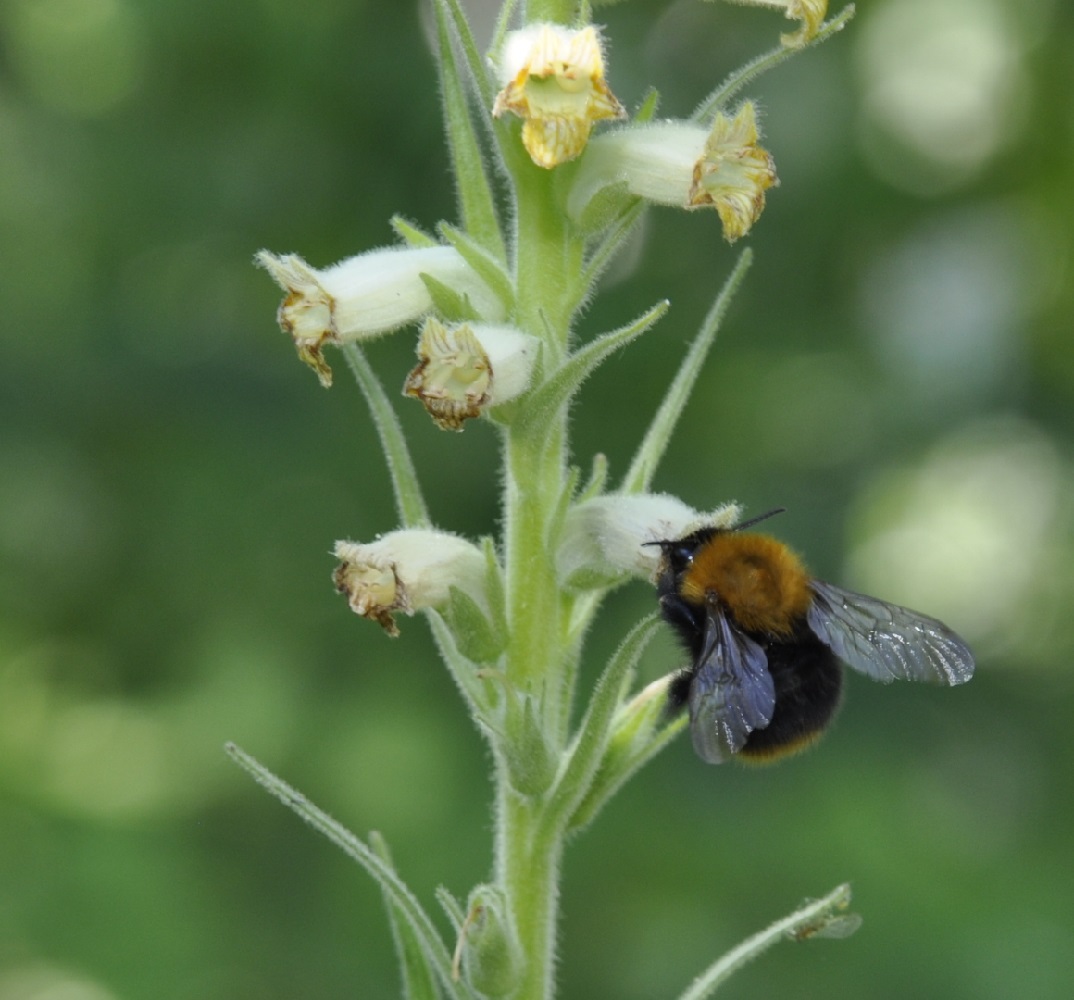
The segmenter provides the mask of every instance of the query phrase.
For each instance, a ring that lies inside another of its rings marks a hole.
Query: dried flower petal
[[[801,26],[797,32],[781,35],[781,44],[786,47],[801,47],[807,44],[816,36],[827,12],[828,0],[731,0],[736,3],[754,6],[761,6],[784,11],[785,15],[788,19],[801,21]]]
[[[594,121],[625,117],[625,110],[607,86],[599,35],[594,26],[574,30],[553,24],[537,24],[509,34],[503,62],[505,85],[496,98],[492,113],[497,117],[509,111],[524,119],[522,142],[534,163],[546,169],[575,158],[583,151]]]
[[[301,360],[314,369],[323,386],[330,386],[333,375],[323,356],[323,346],[371,338],[398,328],[428,313],[434,304],[421,275],[429,275],[467,298],[481,315],[493,320],[502,316],[502,305],[452,246],[418,248],[395,248],[374,250],[349,258],[327,269],[314,269],[296,255],[278,256],[262,249],[254,258],[287,293],[278,310],[279,325],[292,337]]]
[[[404,393],[420,400],[439,427],[448,430],[461,430],[465,420],[478,416],[488,408],[516,397],[528,388],[538,347],[537,339],[512,328],[482,324],[463,324],[450,328],[431,317],[425,322],[418,347],[419,364],[410,372],[404,383]]]
[[[340,561],[332,577],[338,591],[346,595],[351,609],[360,615],[375,621],[391,636],[399,635],[392,613],[401,612],[409,615],[424,608],[439,607],[449,599],[451,586],[457,587],[484,604],[485,556],[475,545],[453,534],[429,529],[405,529],[389,533],[369,544],[338,541],[333,552]]]
[[[765,191],[778,183],[774,162],[770,154],[758,144],[755,109],[751,102],[745,102],[732,120],[718,113],[705,146],[705,156],[695,165],[688,203],[689,207],[715,206],[721,220],[725,237],[731,243],[746,234],[759,217],[765,205]]]
[[[687,208],[715,207],[720,217],[725,237],[730,243],[744,235],[760,215],[765,203],[765,191],[778,182],[771,154],[758,145],[755,105],[746,101],[732,119],[718,113],[710,130],[692,122],[668,121],[618,128],[597,137],[590,143],[576,173],[568,198],[568,212],[574,221],[584,221],[587,210],[603,189],[615,184],[625,185],[629,193],[656,203]]]

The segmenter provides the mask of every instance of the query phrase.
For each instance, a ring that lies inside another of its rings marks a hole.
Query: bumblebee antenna
[[[729,531],[739,531],[778,514],[786,512],[786,508],[778,507],[733,526],[725,529],[703,528],[686,538],[691,538],[702,532]],[[649,546],[659,546],[665,549],[680,543],[683,539],[676,540],[670,539],[663,540],[653,540],[640,543],[642,547]]]
[[[738,531],[758,523],[776,515],[786,512],[787,509],[783,507],[778,507],[733,526],[730,530]]]

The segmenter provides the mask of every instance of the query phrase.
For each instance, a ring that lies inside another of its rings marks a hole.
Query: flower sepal
[[[488,664],[496,661],[507,645],[505,629],[502,623],[495,622],[487,609],[460,587],[451,586],[446,602],[439,610],[454,638],[458,651],[473,664]]]

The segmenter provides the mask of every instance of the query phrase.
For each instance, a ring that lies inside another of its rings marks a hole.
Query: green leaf
[[[467,593],[459,588],[450,586],[448,603],[441,609],[444,619],[454,635],[458,651],[474,664],[493,664],[506,647],[506,638],[502,629],[497,629],[477,602]]]
[[[487,71],[485,62],[478,49],[465,13],[459,0],[436,0],[438,10],[445,10],[450,18],[464,55],[469,71],[477,89],[482,106],[490,113],[495,97],[494,85]]]
[[[596,685],[572,746],[568,751],[568,759],[552,792],[549,813],[557,822],[566,825],[589,790],[597,773],[609,739],[612,723],[630,674],[659,624],[659,616],[654,612],[639,623],[629,632],[609,661]]]
[[[505,249],[497,215],[492,185],[486,169],[486,160],[472,122],[463,82],[460,76],[447,24],[448,13],[441,2],[435,5],[439,51],[439,66],[444,105],[444,119],[455,179],[462,223],[475,242],[500,260],[506,260]]]
[[[678,371],[635,455],[621,488],[621,492],[629,494],[647,491],[677,423],[684,409],[718,331],[724,315],[734,295],[744,278],[752,262],[752,251],[747,248],[740,255],[734,268],[718,294]]]
[[[645,124],[653,119],[658,109],[660,100],[660,92],[651,86],[647,91],[637,111],[633,117],[634,124]]]
[[[455,633],[441,614],[433,609],[426,609],[426,615],[441,658],[451,675],[464,699],[471,716],[475,721],[487,727],[489,720],[489,700],[484,685],[477,675],[478,665],[469,659],[461,652]]]
[[[303,795],[232,742],[224,746],[228,755],[274,796],[358,863],[377,883],[395,908],[398,915],[408,925],[447,997],[473,1000],[473,994],[467,987],[452,978],[450,956],[433,923],[411,891],[391,867],[360,839],[312,803]]]
[[[627,181],[619,180],[603,185],[591,195],[581,211],[573,221],[576,228],[581,234],[594,235],[601,232],[630,210],[636,202],[642,201],[631,193]]]
[[[521,795],[532,797],[542,795],[550,786],[554,777],[556,765],[539,722],[533,699],[529,694],[509,699],[504,736],[499,742],[512,788]]]
[[[456,934],[460,932],[465,920],[465,913],[461,904],[455,896],[445,886],[438,886],[435,891],[436,898],[444,912],[451,922]]]
[[[821,935],[821,929],[835,921],[842,921],[848,918],[840,913],[848,907],[851,899],[850,884],[842,884],[819,900],[808,901],[798,910],[744,941],[719,959],[696,979],[680,996],[679,1000],[704,1000],[712,995],[733,973],[781,940],[787,938],[799,940]],[[855,930],[858,922],[851,921]]]
[[[653,327],[669,308],[668,300],[658,303],[632,323],[598,337],[578,350],[536,390],[526,399],[524,407],[513,425],[520,434],[530,434],[552,425],[561,408],[565,406],[590,374],[614,352],[624,347]]]
[[[455,323],[480,320],[481,318],[472,304],[468,295],[459,293],[430,274],[420,273],[419,277],[428,291],[434,307],[446,322]]]
[[[491,619],[496,629],[503,635],[507,635],[506,596],[503,570],[497,556],[495,541],[491,536],[484,536],[481,540],[486,562],[485,593]]]
[[[578,496],[576,502],[580,504],[601,494],[606,484],[608,475],[608,461],[606,455],[599,453],[594,454],[590,478]]]
[[[398,513],[403,526],[410,528],[431,527],[431,523],[411,456],[398,418],[379,380],[373,371],[361,349],[354,342],[341,346],[344,356],[362,391],[370,410],[390,472]]]
[[[655,693],[652,684],[616,713],[609,739],[596,774],[588,791],[572,814],[567,828],[569,833],[578,832],[592,822],[604,806],[630,778],[683,731],[688,724],[688,716],[684,713],[671,720],[667,719],[666,687],[657,682]]]
[[[397,213],[390,220],[390,224],[394,232],[407,246],[415,248],[428,248],[441,245],[436,238],[423,230],[418,226]]]
[[[556,549],[568,511],[570,510],[580,477],[580,469],[572,465],[565,476],[559,492],[559,499],[549,521],[548,534],[548,547],[551,552]]]
[[[514,288],[510,277],[500,262],[495,258],[482,246],[465,233],[446,223],[442,223],[437,227],[443,238],[456,249],[464,260],[498,297],[503,304],[506,312],[510,313],[514,307],[515,297]]]
[[[401,972],[404,1000],[439,1000],[441,994],[436,984],[435,974],[429,963],[416,935],[405,917],[389,894],[383,893]],[[377,831],[369,833],[369,843],[372,850],[385,864],[394,869],[387,843]]]
[[[589,255],[577,286],[578,298],[584,298],[590,295],[599,278],[619,252],[623,249],[643,215],[647,204],[641,199],[635,199],[631,205],[619,216],[605,233]]]

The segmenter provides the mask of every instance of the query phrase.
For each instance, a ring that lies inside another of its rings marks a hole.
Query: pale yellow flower
[[[505,47],[502,68],[505,85],[496,98],[492,113],[497,117],[509,111],[524,119],[521,142],[537,166],[550,168],[573,159],[584,149],[594,121],[625,117],[625,111],[606,84],[600,39],[596,28],[569,29],[555,24],[537,24],[509,34]]]
[[[340,561],[332,577],[337,590],[346,596],[353,612],[379,623],[390,636],[399,635],[393,614],[400,612],[410,615],[421,609],[440,607],[448,601],[452,587],[457,587],[480,604],[484,604],[485,556],[480,549],[464,539],[450,533],[429,529],[403,529],[388,533],[371,543],[337,542],[333,552]]]
[[[262,249],[254,258],[286,293],[277,313],[280,326],[292,339],[301,360],[315,371],[323,386],[331,386],[332,373],[323,355],[324,346],[368,339],[394,330],[426,315],[434,305],[422,275],[427,275],[467,297],[479,314],[491,320],[502,318],[503,306],[452,246],[421,248],[390,248],[368,251],[324,269],[315,269],[296,255],[276,255]]]
[[[628,193],[655,203],[684,208],[714,207],[722,222],[725,238],[732,242],[744,235],[758,218],[765,204],[765,191],[778,182],[773,159],[758,143],[755,107],[747,101],[732,119],[718,113],[710,129],[694,122],[664,121],[613,129],[593,139],[581,161],[567,198],[568,215],[583,225],[592,204],[598,204],[601,193],[615,184],[625,188]]]
[[[733,119],[718,113],[706,142],[704,156],[696,163],[687,204],[691,207],[715,206],[726,238],[730,243],[746,234],[765,207],[765,191],[778,183],[774,162],[770,154],[759,145],[754,104],[745,102]]]
[[[788,19],[800,21],[801,25],[797,32],[781,35],[781,43],[786,47],[800,47],[805,45],[815,37],[827,12],[828,0],[731,0],[736,3],[755,6],[761,6],[784,11],[785,15]]]
[[[537,339],[511,327],[466,323],[448,328],[433,316],[424,325],[418,347],[419,364],[409,373],[404,383],[404,393],[420,400],[439,427],[448,430],[461,430],[465,420],[478,416],[487,409],[516,397],[528,388],[539,345]]]

